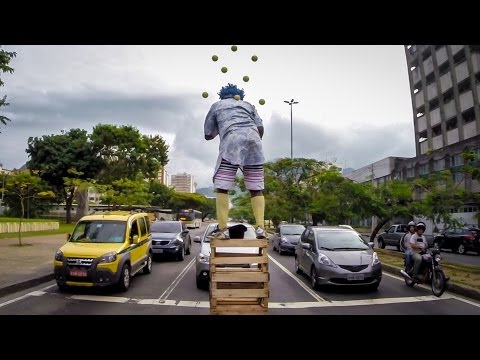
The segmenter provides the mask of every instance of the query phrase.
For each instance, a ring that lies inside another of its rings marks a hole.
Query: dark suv
[[[434,242],[434,247],[441,249],[449,249],[460,254],[464,254],[468,251],[475,251],[480,256],[480,230],[475,228],[461,228],[459,229],[449,229],[445,230],[439,235],[435,237]]]
[[[165,254],[166,255],[173,255],[177,260],[182,261],[184,260],[185,256],[190,254],[192,241],[188,230],[182,221],[167,221],[162,220],[151,223],[152,243],[152,253],[155,255]]]

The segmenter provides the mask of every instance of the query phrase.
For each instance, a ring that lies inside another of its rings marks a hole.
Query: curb
[[[447,281],[447,287],[446,291],[448,291],[460,295],[477,300],[480,300],[480,291],[475,289],[463,286]],[[401,276],[400,273],[401,268],[386,264],[382,263],[382,270],[392,274]]]
[[[23,290],[33,287],[46,282],[50,281],[54,279],[54,275],[53,273],[41,276],[14,284],[1,288],[0,289],[0,297],[3,297],[10,294]]]

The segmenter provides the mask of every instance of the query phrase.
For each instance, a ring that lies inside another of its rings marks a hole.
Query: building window
[[[462,154],[455,154],[451,159],[451,166],[454,167],[464,165],[464,159]]]
[[[470,78],[468,77],[459,83],[458,84],[458,89],[459,93],[463,93],[463,92],[471,90],[471,85]]]
[[[449,67],[449,62],[447,61],[438,67],[439,71],[439,76],[441,76],[445,74],[449,71],[450,65]]]
[[[447,131],[457,128],[457,119],[456,117],[451,119],[446,122],[446,127]]]
[[[426,84],[427,86],[434,82],[435,79],[434,72],[429,73],[426,77]]]
[[[424,175],[429,173],[428,168],[428,164],[422,164],[419,169],[419,173],[420,175]]]
[[[413,93],[415,94],[419,92],[419,89],[417,88],[415,89],[414,89]]]
[[[454,64],[456,65],[465,60],[466,56],[465,55],[465,49],[463,48],[453,56]]]
[[[443,103],[445,104],[452,100],[454,95],[453,88],[449,88],[443,95]]]
[[[441,125],[438,125],[432,128],[432,135],[433,137],[438,136],[442,134],[441,129]]]
[[[409,49],[411,54],[414,54],[417,50],[417,49],[416,45],[412,45]]]
[[[432,99],[429,103],[430,107],[430,111],[431,111],[439,107],[439,99],[437,98]]]
[[[445,169],[445,159],[441,159],[434,162],[434,171],[440,171]]]
[[[425,130],[419,133],[419,141],[420,143],[426,140],[427,140],[427,131]]]
[[[464,121],[465,124],[471,122],[475,120],[475,116],[474,109],[473,107],[467,110],[462,113],[462,117]]]

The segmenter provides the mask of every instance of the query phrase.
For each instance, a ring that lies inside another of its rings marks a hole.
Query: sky
[[[161,135],[169,145],[169,162],[166,168],[170,175],[185,172],[193,175],[198,188],[212,186],[212,176],[218,153],[219,138],[209,141],[204,140],[203,128],[205,117],[211,105],[218,100],[218,90],[229,82],[245,90],[245,99],[254,105],[263,121],[265,130],[263,145],[266,161],[290,157],[291,124],[293,129],[293,156],[326,160],[347,168],[357,169],[389,156],[413,157],[415,153],[413,118],[405,53],[402,45],[254,45],[239,45],[234,53],[229,45],[110,45],[54,45],[8,45],[1,48],[18,54],[10,63],[15,70],[14,74],[0,74],[6,85],[0,89],[0,97],[6,94],[10,106],[2,108],[2,113],[12,120],[5,125],[0,124],[0,163],[7,169],[20,168],[28,159],[26,152],[28,138],[54,134],[74,128],[82,128],[91,133],[96,124],[133,125],[143,134]],[[299,101],[293,107],[293,116],[285,99]],[[256,62],[251,61],[252,54],[259,58]],[[227,74],[220,71],[223,66],[228,68]],[[212,61],[212,55],[218,55],[218,61]],[[249,82],[242,81],[245,75],[249,76]],[[206,99],[201,96],[203,92],[210,94]],[[260,99],[266,100],[264,105],[259,104]]]

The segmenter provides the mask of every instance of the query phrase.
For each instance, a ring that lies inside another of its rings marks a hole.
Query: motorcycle
[[[430,284],[432,292],[435,296],[439,297],[443,294],[447,287],[447,282],[448,280],[445,275],[439,264],[442,258],[439,249],[433,249],[428,252],[422,253],[422,261],[418,276],[421,284]],[[405,268],[400,271],[400,272],[404,279],[407,286],[412,287],[419,282],[411,277],[413,265],[408,269],[406,267],[404,255],[404,264]]]

